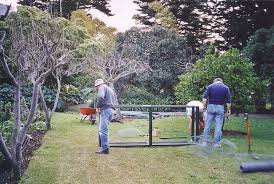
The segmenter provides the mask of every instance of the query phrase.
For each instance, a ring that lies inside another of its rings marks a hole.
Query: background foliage
[[[187,70],[181,66],[187,63],[195,63],[195,57],[192,52],[192,51],[184,37],[183,37],[178,34],[173,30],[166,29],[162,27],[154,27],[150,29],[141,29],[133,28],[126,32],[118,34],[118,43],[127,43],[135,45],[137,49],[134,51],[137,59],[147,61],[149,62],[150,69],[140,75],[134,76],[130,82],[136,86],[143,87],[152,94],[159,95],[167,96],[173,98],[174,96],[174,87],[177,82],[177,77],[181,74]]]
[[[225,84],[230,88],[232,95],[232,107],[234,111],[241,112],[248,112],[256,110],[255,106],[257,102],[256,99],[265,100],[266,94],[266,88],[267,82],[260,79],[256,74],[253,67],[254,64],[247,59],[241,56],[239,50],[235,49],[231,49],[223,54],[217,52],[209,51],[208,52],[204,59],[200,59],[195,65],[194,69],[187,73],[180,76],[180,81],[176,88],[176,95],[178,102],[176,103],[181,103],[185,104],[191,100],[202,100],[202,95],[206,88],[215,78],[219,77],[223,79]]]

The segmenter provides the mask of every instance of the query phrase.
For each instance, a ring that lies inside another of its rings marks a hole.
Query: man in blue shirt
[[[214,135],[214,147],[219,147],[221,146],[220,142],[222,133],[222,130],[221,132],[224,116],[224,106],[226,103],[227,107],[227,110],[226,115],[230,115],[231,113],[231,95],[229,87],[224,84],[222,79],[220,78],[216,78],[211,85],[209,85],[203,95],[203,104],[204,110],[208,111],[207,112],[207,115],[206,122],[204,130],[204,140],[203,145],[207,145],[210,141],[210,130],[212,121],[215,120],[216,123]]]

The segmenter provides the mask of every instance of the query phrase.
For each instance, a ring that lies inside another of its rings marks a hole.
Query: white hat
[[[102,80],[104,79],[97,79],[95,82],[95,87],[96,87],[102,84],[104,84],[106,83]]]

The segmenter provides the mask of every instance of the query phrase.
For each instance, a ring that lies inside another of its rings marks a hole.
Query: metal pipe
[[[149,146],[152,146],[152,118],[153,120],[152,113],[152,107],[147,108],[149,109]]]

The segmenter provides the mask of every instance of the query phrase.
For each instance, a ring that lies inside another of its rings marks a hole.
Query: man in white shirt
[[[203,103],[199,101],[195,101],[195,100],[194,101],[190,101],[188,104],[187,102],[187,106],[198,106],[199,108],[199,134],[201,133],[204,127],[204,116],[203,107]],[[192,133],[192,108],[190,107],[188,108],[186,108],[186,113],[189,119],[189,130],[191,136]]]

